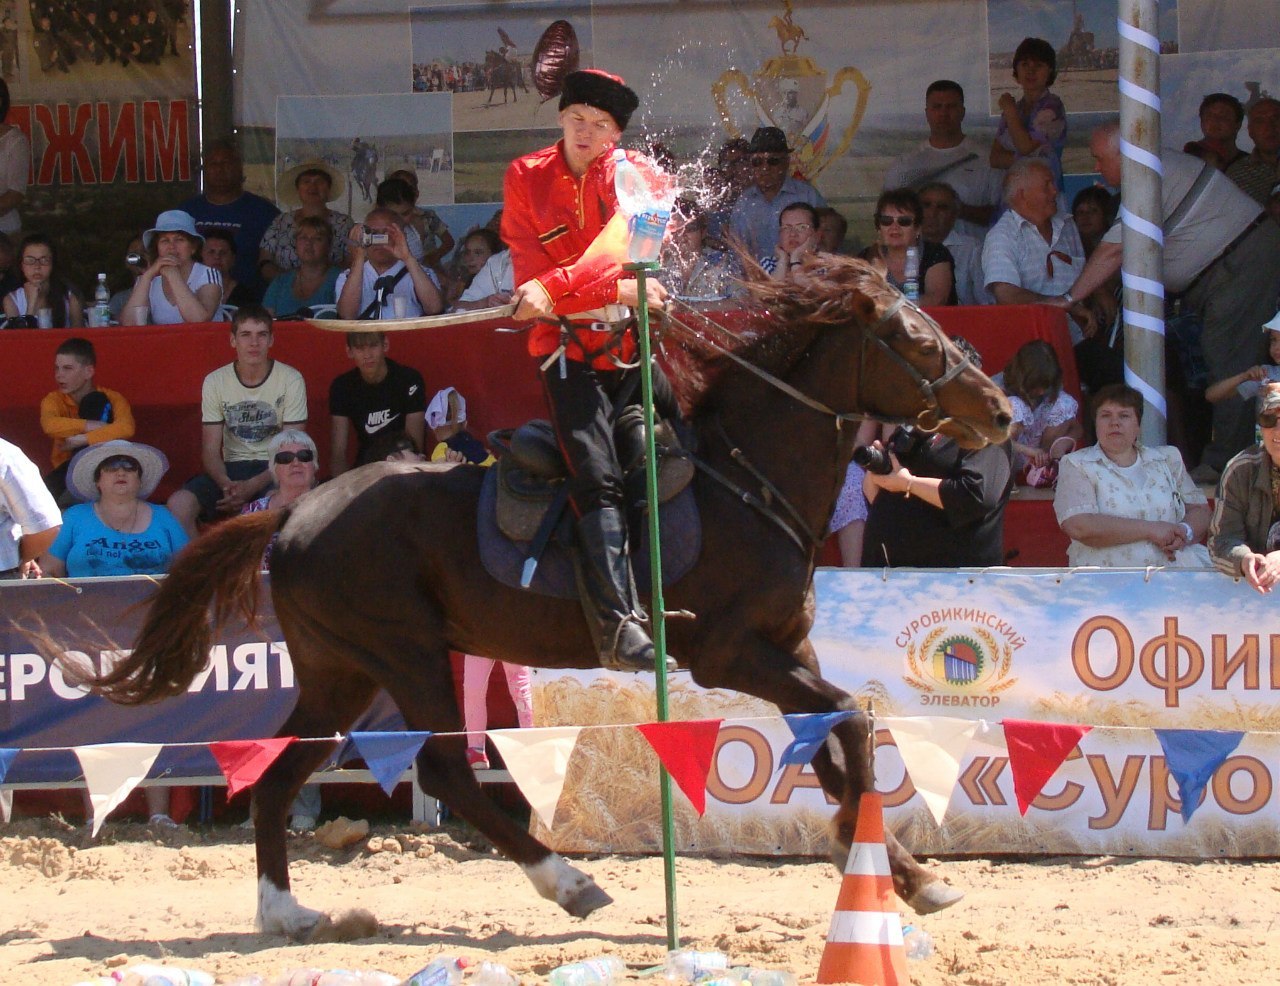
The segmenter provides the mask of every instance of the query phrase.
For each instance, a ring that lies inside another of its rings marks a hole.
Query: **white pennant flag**
[[[888,726],[912,782],[940,827],[960,774],[963,755],[979,724],[977,720],[943,717],[878,717],[876,722]]]
[[[84,774],[93,812],[93,836],[97,835],[101,826],[111,811],[122,803],[136,786],[144,779],[163,748],[163,744],[123,743],[111,743],[73,748]]]
[[[500,753],[513,780],[548,829],[552,827],[556,809],[566,778],[567,766],[582,727],[569,726],[523,729],[493,730],[486,732]]]

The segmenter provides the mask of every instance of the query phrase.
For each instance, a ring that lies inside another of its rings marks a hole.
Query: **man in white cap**
[[[61,528],[61,515],[52,495],[47,489],[36,465],[16,446],[0,438],[0,579],[37,578],[41,572],[35,560],[54,542]]]
[[[583,608],[602,667],[620,670],[653,670],[655,653],[633,585],[628,557],[624,468],[634,457],[632,433],[617,429],[618,409],[639,401],[638,371],[623,367],[636,361],[635,322],[619,307],[637,302],[637,281],[623,271],[616,252],[591,250],[600,234],[620,227],[613,150],[640,101],[621,78],[593,68],[567,74],[559,105],[560,142],[512,162],[505,177],[502,235],[512,254],[517,320],[538,318],[530,333],[529,352],[539,363],[553,425],[569,471],[570,504],[576,517],[580,556],[578,586]],[[666,292],[656,279],[648,279],[646,291],[651,307],[662,308]],[[627,151],[627,157],[642,171],[652,167],[645,158]]]

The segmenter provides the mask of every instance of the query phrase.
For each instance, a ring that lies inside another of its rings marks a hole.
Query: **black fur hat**
[[[632,114],[639,105],[639,99],[635,92],[627,86],[622,78],[596,69],[573,71],[565,77],[559,104],[561,110],[575,104],[585,104],[606,112],[612,116],[620,130],[625,130]]]

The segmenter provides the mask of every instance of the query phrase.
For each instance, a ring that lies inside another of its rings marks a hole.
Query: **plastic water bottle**
[[[633,262],[653,262],[658,259],[675,196],[675,182],[663,182],[664,187],[654,187],[619,147],[614,150],[615,176],[615,187],[620,209],[628,216],[629,240],[628,255]]]
[[[905,261],[903,294],[911,301],[915,302],[919,300],[919,250],[917,246],[913,245],[907,248]]]
[[[505,966],[497,962],[484,961],[479,964],[471,975],[470,980],[471,986],[519,986],[520,980]]]
[[[625,964],[618,956],[604,955],[598,957],[563,965],[551,971],[549,975],[550,986],[609,986],[627,970]]]
[[[93,327],[107,327],[110,322],[110,309],[109,304],[111,295],[107,283],[107,275],[101,272],[97,276],[97,283],[95,290],[91,321]]]
[[[214,978],[211,974],[198,970],[166,965],[138,964],[123,971],[119,976],[120,986],[212,986]]]
[[[911,960],[921,960],[930,957],[934,951],[934,946],[932,938],[928,932],[912,925],[908,925],[903,928],[903,942],[906,955]]]
[[[748,983],[752,986],[797,986],[798,980],[794,973],[784,970],[762,969],[739,966],[731,969],[729,975],[729,979],[736,983]]]
[[[450,956],[441,956],[436,959],[401,983],[400,986],[457,986],[462,980],[464,971],[471,963],[466,958]]]
[[[399,986],[399,977],[379,972],[363,970],[323,970],[311,968],[299,968],[286,973],[280,978],[276,980],[273,986]]]
[[[665,977],[669,980],[693,983],[725,976],[729,968],[727,954],[717,951],[701,951],[689,949],[681,949],[669,952],[665,964]]]

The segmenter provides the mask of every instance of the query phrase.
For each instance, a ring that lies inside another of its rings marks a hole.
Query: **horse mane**
[[[781,377],[809,347],[817,333],[826,328],[870,320],[879,306],[891,302],[897,295],[880,270],[862,259],[826,254],[807,257],[799,278],[782,281],[770,280],[753,260],[743,258],[748,277],[744,281],[750,300],[745,322],[728,329],[707,316],[689,318],[677,312],[676,317],[685,328],[674,341],[666,344],[668,371],[682,405],[689,414],[718,403],[717,399],[734,375],[735,362],[705,343],[707,339],[767,372]],[[719,328],[708,328],[703,322],[712,322]]]

